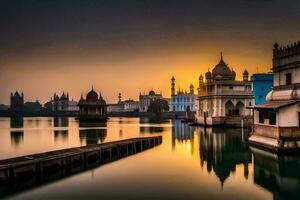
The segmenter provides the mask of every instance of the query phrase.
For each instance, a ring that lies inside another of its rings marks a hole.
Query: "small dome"
[[[244,70],[243,75],[249,75],[249,72],[246,70]]]
[[[272,101],[273,99],[273,90],[272,90],[267,94],[266,99],[266,101]]]
[[[86,99],[88,101],[98,101],[98,95],[93,89],[92,87],[92,90],[87,94]]]
[[[203,76],[202,74],[199,76],[199,80],[203,80]]]
[[[152,89],[149,93],[149,95],[154,96],[155,94],[155,93]]]
[[[205,73],[205,78],[207,79],[211,79],[212,75],[213,74],[209,71]]]
[[[106,103],[106,102],[103,98],[100,92],[99,100],[100,104],[105,105]]]
[[[80,103],[84,101],[83,95],[81,93],[81,96],[79,102]]]
[[[234,78],[235,74],[235,72],[229,68],[227,64],[225,63],[223,59],[222,55],[221,53],[221,57],[220,62],[216,65],[212,71],[212,78],[216,80],[232,80]]]

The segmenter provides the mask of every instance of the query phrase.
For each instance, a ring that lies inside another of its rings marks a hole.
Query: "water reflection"
[[[54,127],[68,127],[69,125],[69,118],[67,117],[54,117]]]
[[[169,122],[169,121],[168,119],[158,118],[145,117],[141,117],[140,119],[139,117],[139,123],[142,124],[150,124],[148,123],[152,124],[150,123],[155,124],[161,124]]]
[[[14,116],[16,117],[11,117],[10,120],[10,128],[23,128],[24,124],[24,121],[22,116]]]
[[[242,199],[246,197],[253,199],[270,199],[273,195],[274,199],[299,199],[300,187],[300,158],[277,156],[260,151],[248,149],[243,137],[249,133],[243,133],[241,129],[218,129],[193,127],[183,123],[179,120],[165,121],[152,121],[146,118],[110,118],[107,123],[78,123],[75,119],[35,118],[25,118],[23,130],[22,120],[0,120],[0,145],[3,149],[0,153],[2,159],[21,155],[112,141],[134,137],[147,136],[158,134],[163,136],[163,144],[159,147],[114,164],[99,168],[95,168],[94,180],[90,180],[90,172],[81,173],[76,176],[62,180],[58,183],[53,183],[52,187],[44,186],[39,190],[28,191],[24,194],[20,194],[20,198],[27,195],[28,200],[41,197],[56,199],[55,197],[71,197],[74,186],[77,192],[74,196],[86,195],[86,198],[92,197],[117,198],[114,191],[119,190],[123,198],[130,198],[134,193],[136,198],[144,199],[146,197],[152,198],[151,193],[160,194],[164,199],[183,198],[189,195],[193,199],[233,199]],[[82,183],[85,187],[75,187],[78,182]],[[226,187],[221,190],[224,183]],[[150,176],[143,176],[150,173]]]
[[[24,132],[22,131],[11,131],[11,144],[16,147],[19,147],[24,141]]]
[[[241,129],[215,129],[209,128],[205,129],[203,128],[199,128],[200,132],[200,162],[202,168],[206,163],[207,171],[210,172],[213,170],[217,177],[218,177],[222,187],[227,178],[229,177],[231,172],[235,172],[237,164],[243,164],[244,168],[244,176],[247,180],[249,172],[248,166],[251,162],[251,153],[246,145],[243,141],[243,138],[241,133]]]
[[[80,130],[80,140],[81,144],[85,144],[84,143],[87,145],[102,143],[103,143],[107,135],[107,129],[82,129],[84,130]]]
[[[191,145],[191,152],[193,155],[195,147],[194,139],[194,135],[195,127],[189,125],[185,123],[183,123],[179,120],[172,120],[172,149],[175,150],[176,146],[176,141],[180,146],[182,142],[190,141]]]
[[[54,133],[54,138],[55,142],[60,141],[67,141],[68,139],[68,130],[55,130]]]
[[[18,129],[23,128],[24,124],[24,121],[22,116],[17,116],[10,118],[10,128],[12,128],[12,130],[10,132],[11,140],[11,144],[15,147],[19,147],[24,141],[24,134],[23,130],[15,130],[13,129]]]
[[[300,199],[300,160],[299,156],[291,156],[275,155],[275,154],[251,147],[253,153],[254,163],[254,183],[255,183],[273,193],[273,199]]]
[[[165,127],[164,127],[161,125],[169,122],[169,120],[161,119],[157,119],[155,120],[151,118],[145,117],[143,117],[139,119],[140,126],[141,125],[139,129],[140,131],[140,135],[155,133],[163,133],[161,132],[165,131]]]
[[[54,138],[55,142],[62,141],[64,142],[68,140],[68,130],[54,130]],[[53,118],[54,126],[55,127],[68,127],[69,125],[69,118],[67,117],[55,117]]]
[[[141,126],[140,129],[140,133],[141,135],[151,133],[160,133],[164,131],[164,127],[156,126]]]

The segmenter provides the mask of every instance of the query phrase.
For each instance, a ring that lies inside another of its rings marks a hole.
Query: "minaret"
[[[175,95],[175,80],[174,75],[171,79],[171,95]]]
[[[21,96],[22,102],[22,106],[24,103],[24,94],[22,90]]]
[[[192,83],[190,86],[190,94],[194,94],[194,85]]]
[[[243,81],[248,81],[249,79],[249,74],[247,70],[246,69],[243,73]]]
[[[118,97],[118,104],[122,102],[121,92],[120,94],[119,92]]]

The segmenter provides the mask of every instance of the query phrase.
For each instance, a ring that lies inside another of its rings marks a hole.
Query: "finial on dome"
[[[92,91],[94,91],[93,84],[92,86]]]

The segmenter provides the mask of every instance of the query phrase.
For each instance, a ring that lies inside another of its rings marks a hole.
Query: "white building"
[[[219,63],[213,68],[212,72],[208,71],[205,75],[205,83],[201,74],[199,80],[198,96],[196,106],[196,121],[198,124],[209,125],[230,125],[237,126],[241,125],[242,119],[245,123],[245,125],[251,123],[251,111],[245,107],[253,105],[253,97],[251,87],[251,81],[249,81],[249,74],[245,69],[243,76],[243,81],[236,81],[236,73],[225,63],[221,53],[221,58]]]
[[[281,47],[277,44],[274,45],[273,54],[273,89],[266,97],[267,103],[258,105],[252,107],[254,110],[254,127],[253,132],[249,139],[250,143],[277,151],[291,150],[300,147],[300,129],[299,127],[300,121],[300,49],[300,42],[287,46]]]
[[[125,112],[129,112],[138,111],[139,109],[139,102],[137,101],[131,100],[133,99],[130,99],[123,101],[124,106],[124,110]]]
[[[188,110],[193,111],[195,111],[195,108],[196,96],[194,93],[194,87],[191,83],[190,87],[190,91],[188,92],[179,89],[176,94],[175,89],[175,79],[176,78],[172,77],[171,82],[171,99],[169,104],[170,110],[171,111],[177,112],[180,111],[184,112]]]
[[[156,94],[152,89],[147,95],[145,94],[142,95],[140,92],[139,99],[139,112],[147,112],[151,102],[156,100],[159,99],[163,99],[161,92],[160,94]]]
[[[118,104],[109,104],[107,110],[109,113],[118,112],[131,112],[138,111],[139,109],[139,102],[134,100],[130,99],[123,101],[122,100],[121,93],[119,93],[118,98],[119,99],[117,103]]]

